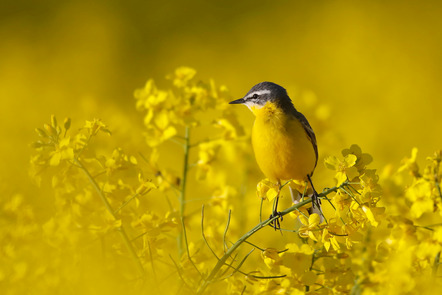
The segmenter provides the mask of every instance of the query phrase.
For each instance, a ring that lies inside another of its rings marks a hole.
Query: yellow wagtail
[[[230,104],[244,104],[254,113],[255,119],[252,131],[252,143],[257,163],[265,176],[281,185],[281,181],[295,180],[302,181],[308,181],[313,189],[312,205],[320,210],[320,204],[317,193],[314,188],[311,178],[317,163],[318,157],[318,152],[316,138],[312,128],[303,114],[297,111],[286,91],[283,87],[271,82],[262,82],[252,87],[250,90],[243,98],[232,101]],[[279,193],[271,217],[281,214],[277,210]],[[277,219],[275,225],[275,229],[280,226]]]

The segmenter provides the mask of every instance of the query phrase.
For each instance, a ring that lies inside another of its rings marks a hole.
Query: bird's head
[[[269,102],[273,103],[280,107],[284,108],[288,107],[293,106],[285,88],[284,88],[277,84],[270,82],[262,82],[252,87],[244,97],[230,102],[230,104],[243,104],[247,106],[252,112],[256,109],[260,109]]]

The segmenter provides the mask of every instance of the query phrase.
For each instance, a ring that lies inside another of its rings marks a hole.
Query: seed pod
[[[34,142],[30,145],[34,148],[39,148],[43,146],[43,143],[40,141],[35,141],[37,142]]]
[[[49,134],[49,135],[54,136],[58,135],[57,134],[57,133],[54,127],[50,125],[45,123],[44,126],[44,127]]]
[[[55,115],[51,115],[51,125],[55,128],[58,126],[57,121]]]
[[[47,138],[48,136],[44,130],[40,128],[36,128],[35,130],[40,137]]]
[[[65,117],[64,123],[64,127],[65,131],[69,130],[69,129],[71,125],[71,119],[67,117],[66,119]]]

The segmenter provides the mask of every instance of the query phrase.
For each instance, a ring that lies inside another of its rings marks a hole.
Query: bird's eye
[[[254,99],[258,98],[258,94],[255,93],[252,97]]]

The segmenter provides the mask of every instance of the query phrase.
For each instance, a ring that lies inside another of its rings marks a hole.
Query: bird
[[[255,116],[252,132],[252,144],[257,164],[267,178],[281,186],[282,181],[298,180],[309,183],[313,191],[312,200],[312,207],[320,210],[320,200],[311,180],[318,161],[318,150],[316,136],[311,126],[305,116],[295,108],[285,88],[273,82],[261,82],[252,87],[244,97],[230,102],[228,104],[242,104],[247,106]],[[278,193],[271,218],[279,215],[282,222],[282,215],[277,209],[279,197]],[[280,228],[279,218],[275,218],[274,230]],[[294,197],[293,190],[290,186],[293,199]]]

